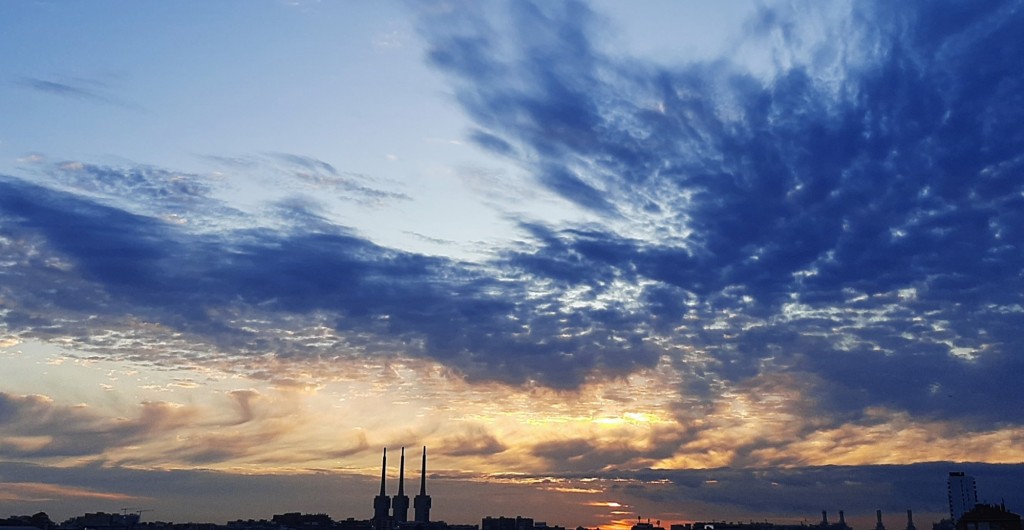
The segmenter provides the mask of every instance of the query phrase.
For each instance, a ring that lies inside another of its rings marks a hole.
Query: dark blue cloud
[[[459,102],[478,127],[471,135],[489,151],[511,158],[534,173],[537,184],[606,218],[606,228],[540,230],[527,224],[536,248],[506,255],[509,264],[524,272],[564,284],[595,286],[611,277],[655,281],[642,300],[654,329],[675,329],[679,338],[719,359],[716,375],[737,382],[761,373],[764,360],[825,379],[821,404],[839,418],[878,404],[926,416],[972,418],[977,422],[1024,421],[1015,403],[1024,398],[1012,380],[1024,371],[1020,356],[1024,254],[1020,245],[1024,221],[1024,162],[1021,158],[1024,78],[1018,65],[1024,42],[1014,36],[1023,16],[1019,2],[993,1],[969,5],[858,3],[838,18],[851,24],[833,27],[848,46],[802,38],[803,10],[762,8],[749,26],[751,46],[770,47],[773,31],[783,36],[780,53],[799,58],[764,77],[723,60],[670,68],[608,53],[598,45],[598,22],[581,3],[511,3],[494,13],[462,12],[424,19],[423,31],[433,46],[427,58],[451,79]],[[621,228],[633,224],[686,231],[685,240],[625,237]],[[998,397],[977,391],[984,380],[1000,388]],[[719,332],[705,325],[729,315],[728,329]]]
[[[308,353],[274,341],[273,332],[262,334],[231,322],[238,312],[254,312],[277,318],[289,315],[329,314],[335,328],[364,338],[370,351],[404,350],[407,354],[427,356],[459,368],[471,378],[519,383],[530,381],[557,387],[574,387],[591,373],[627,373],[658,358],[636,331],[638,318],[614,307],[570,312],[559,309],[558,292],[545,293],[541,299],[527,304],[528,281],[499,281],[487,267],[382,248],[312,215],[291,215],[294,224],[287,231],[257,228],[197,233],[159,219],[132,213],[72,193],[62,192],[14,179],[0,181],[0,216],[3,235],[13,240],[36,242],[29,248],[7,248],[12,264],[0,273],[13,280],[6,288],[12,311],[6,322],[11,331],[37,333],[55,324],[26,319],[30,304],[50,306],[53,320],[75,320],[62,313],[77,311],[63,300],[46,299],[54,285],[69,285],[64,292],[102,301],[102,314],[114,317],[132,314],[191,334],[198,340],[237,352],[265,352],[268,348],[285,357]],[[45,264],[49,257],[69,262],[69,271]],[[100,310],[95,303],[86,305],[82,312]]]

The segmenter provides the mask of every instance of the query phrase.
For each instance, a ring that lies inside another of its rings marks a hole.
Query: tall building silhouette
[[[374,499],[374,511],[373,524],[374,530],[389,530],[391,525],[389,518],[389,511],[391,503],[391,499],[386,494],[385,488],[386,472],[386,448],[384,448],[382,465],[380,493]]]
[[[965,472],[949,472],[948,482],[947,480],[950,517],[954,523],[958,522],[963,515],[973,509],[978,504],[976,486],[974,477],[965,475]]]
[[[393,518],[396,523],[403,523],[408,521],[409,497],[404,492],[404,446],[401,450],[400,467],[398,494],[394,496],[392,500]]]
[[[886,529],[882,521],[882,514],[881,510],[876,510],[876,516],[877,520],[875,528],[875,530],[886,530]]]
[[[426,448],[424,445],[422,456],[421,479],[420,490],[419,494],[414,497],[414,512],[415,522],[420,523],[425,523],[429,522],[429,516],[431,505],[431,497],[426,492],[426,465],[427,459]]]

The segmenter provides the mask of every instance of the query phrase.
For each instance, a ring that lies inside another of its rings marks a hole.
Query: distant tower
[[[884,525],[882,521],[882,514],[881,510],[876,510],[876,516],[877,520],[875,528],[875,530],[886,530]]]
[[[409,497],[404,494],[404,446],[401,450],[400,470],[398,494],[393,497],[392,503],[394,520],[399,523],[408,522]]]
[[[427,459],[426,448],[424,445],[423,449],[421,475],[421,485],[419,494],[415,496],[414,500],[415,522],[420,523],[429,523],[429,514],[431,506],[431,497],[426,492],[426,463]]]
[[[822,520],[820,524],[821,526],[825,527],[829,526],[829,524],[827,516],[827,512],[826,510],[822,510]]]
[[[912,517],[912,510],[907,509],[907,523],[906,530],[916,530],[916,527],[914,525]]]
[[[967,476],[962,472],[949,472],[948,483],[947,481],[950,516],[954,524],[967,512],[971,510],[978,504],[975,480],[973,476]]]
[[[389,522],[389,510],[391,502],[385,491],[386,465],[386,449],[385,447],[383,455],[380,494],[374,498],[374,511],[373,524],[374,530],[386,530],[390,527]]]
[[[839,526],[846,528],[847,526],[845,520],[844,512],[845,511],[841,510],[837,513],[839,513]]]

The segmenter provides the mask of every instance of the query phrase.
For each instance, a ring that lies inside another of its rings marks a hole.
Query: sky
[[[1018,1],[852,2],[325,2],[307,1],[57,2],[0,3],[0,287],[0,517],[46,511],[57,521],[89,511],[146,510],[143,520],[224,522],[296,511],[369,519],[379,483],[381,451],[389,448],[388,490],[397,492],[397,454],[408,449],[407,488],[415,492],[421,448],[426,445],[433,519],[476,524],[483,516],[522,515],[569,527],[627,528],[638,516],[668,523],[707,520],[819,521],[821,509],[868,529],[881,508],[888,528],[903,529],[908,508],[922,528],[945,516],[948,471],[975,475],[980,500],[1024,511],[1024,248],[1024,50],[1022,5]]]

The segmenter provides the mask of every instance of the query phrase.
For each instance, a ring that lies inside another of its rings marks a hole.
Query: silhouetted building
[[[390,530],[391,526],[390,522],[389,511],[391,503],[391,499],[387,496],[385,488],[386,484],[386,447],[383,453],[382,465],[381,482],[379,495],[375,497],[373,502],[374,510],[374,515],[372,520],[374,530]]]
[[[846,524],[844,512],[839,511],[839,522],[835,523],[828,522],[827,513],[823,511],[822,520],[817,523],[810,524],[806,522],[789,524],[776,524],[766,520],[760,521],[739,522],[725,521],[698,521],[691,524],[672,524],[670,530],[822,530],[823,526],[830,530],[842,529],[853,530]]]
[[[408,521],[409,497],[404,492],[404,447],[401,448],[398,494],[394,496],[392,500],[393,518],[396,523],[403,523]]]
[[[497,517],[492,517],[488,516],[483,519],[481,523],[481,530],[534,530],[534,519],[528,518],[517,516],[513,518],[501,516]]]
[[[747,523],[741,522],[707,521],[697,522],[687,525],[672,525],[670,530],[820,530],[820,526],[816,525],[810,526],[806,524],[776,524],[765,521],[761,522],[752,521]]]
[[[638,515],[637,523],[632,526],[630,530],[665,530],[660,525],[660,520],[656,524],[652,524],[649,519],[645,522],[641,522],[640,518]]]
[[[949,472],[949,476],[947,481],[950,516],[954,523],[957,523],[963,514],[973,509],[978,502],[975,479],[971,476],[967,476],[964,472]]]
[[[7,530],[12,530],[16,528],[36,529],[43,530],[48,530],[56,525],[45,512],[39,512],[33,515],[12,516],[6,519],[0,519],[0,527],[4,527]]]
[[[841,509],[839,512],[839,521],[836,523],[829,523],[826,509],[822,511],[822,519],[818,526],[821,530],[850,530],[850,528],[845,521],[845,514]]]
[[[239,519],[226,522],[226,528],[229,530],[280,530],[280,524],[264,519],[257,520],[251,519],[245,520]],[[167,527],[167,525],[160,526],[150,523],[145,528],[152,530]]]
[[[906,530],[916,530],[916,527],[914,525],[913,521],[912,510],[907,509],[907,523]]]
[[[352,518],[347,518],[347,519],[335,522],[335,530],[372,530],[373,526],[371,521],[363,520],[359,520]]]
[[[973,509],[963,514],[956,524],[956,530],[1022,530],[1020,515],[1007,511],[1004,505],[999,506],[984,504],[977,504]]]
[[[95,512],[97,513],[87,513],[83,515],[71,518],[63,522],[61,526],[65,528],[72,529],[107,530],[131,530],[139,521],[140,515],[136,513],[114,514],[116,513]]]
[[[419,494],[414,497],[414,518],[417,523],[426,523],[430,521],[431,497],[426,492],[426,465],[427,461],[426,448],[424,445],[422,455],[421,481]]]
[[[317,514],[301,514],[297,512],[273,515],[271,521],[278,525],[287,527],[293,529],[302,529],[329,528],[334,526],[334,521],[326,514],[321,513]]]
[[[876,523],[875,530],[886,530],[884,525],[882,521],[882,514],[881,510],[876,510]]]

